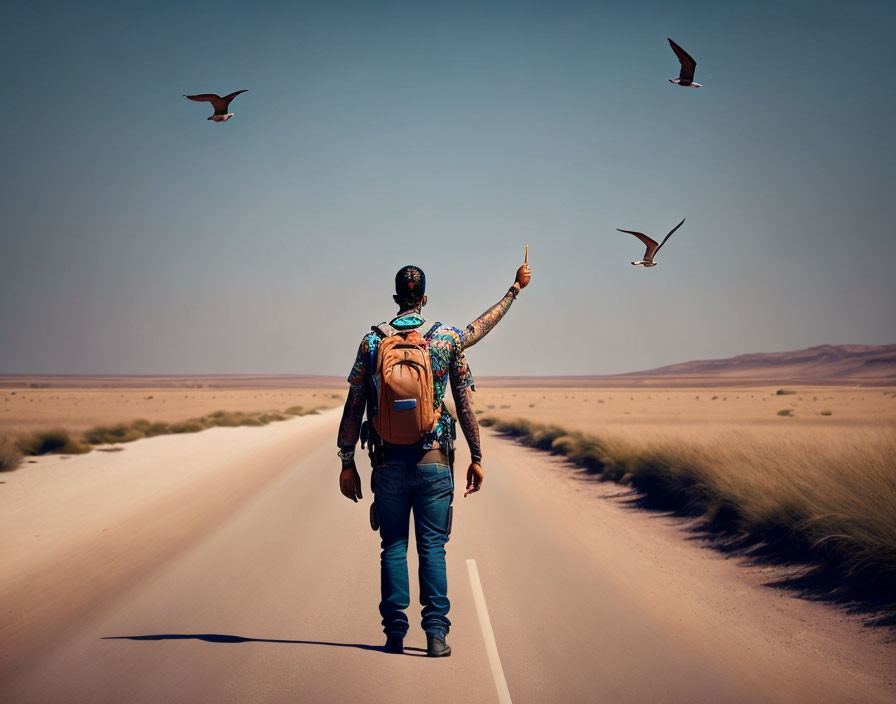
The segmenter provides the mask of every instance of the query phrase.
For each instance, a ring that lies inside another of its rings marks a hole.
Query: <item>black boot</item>
[[[451,648],[445,641],[445,637],[437,634],[427,634],[427,655],[430,657],[446,657],[451,655]]]
[[[383,649],[386,653],[399,654],[404,654],[403,636],[397,635],[387,635],[387,639]]]

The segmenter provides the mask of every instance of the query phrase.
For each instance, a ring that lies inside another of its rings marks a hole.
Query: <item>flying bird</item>
[[[683,223],[685,219],[673,228],[665,237],[659,245],[656,241],[640,232],[625,230],[617,228],[618,231],[634,235],[646,245],[646,251],[643,259],[638,261],[631,262],[632,265],[642,265],[646,267],[657,266],[656,262],[653,261],[656,254],[669,238]]]
[[[671,47],[678,58],[681,65],[679,78],[669,79],[670,82],[683,86],[695,87],[696,89],[702,85],[693,81],[695,72],[696,62],[687,52],[674,42],[671,38],[667,38]]]
[[[249,91],[245,90],[239,90],[223,97],[213,94],[207,94],[185,95],[188,99],[201,102],[210,102],[214,108],[214,114],[206,119],[217,122],[224,122],[231,118],[235,113],[228,113],[228,108],[231,101],[238,95]]]

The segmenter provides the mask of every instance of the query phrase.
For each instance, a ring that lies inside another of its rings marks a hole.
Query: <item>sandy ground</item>
[[[107,425],[139,419],[154,421],[176,422],[212,413],[218,410],[252,412],[281,412],[293,406],[324,409],[344,404],[346,389],[325,387],[295,388],[172,388],[168,386],[120,387],[100,388],[88,387],[33,388],[23,385],[17,388],[0,388],[0,433],[16,434],[35,430],[63,428],[75,433],[100,425]]]
[[[572,430],[586,430],[640,427],[651,432],[684,426],[749,426],[772,430],[787,428],[896,428],[896,387],[816,386],[779,385],[753,386],[718,385],[714,387],[572,386],[565,379],[484,380],[478,384],[473,404],[482,414],[506,418],[527,417],[539,422],[557,423]],[[0,434],[61,427],[77,433],[97,425],[131,421],[140,417],[152,421],[176,422],[218,411],[272,412],[295,406],[324,409],[344,404],[347,387],[342,379],[307,377],[210,377],[159,378],[79,377],[0,377]],[[777,415],[783,409],[790,409],[792,418]],[[796,392],[778,396],[779,388]]]
[[[837,430],[847,428],[890,428],[896,426],[896,387],[861,388],[838,386],[806,386],[784,385],[749,387],[728,386],[681,388],[562,388],[547,386],[539,388],[481,385],[475,396],[475,407],[485,415],[506,418],[526,417],[538,422],[557,424],[568,429],[592,432],[596,430],[635,427],[641,432],[652,432],[691,426],[705,428],[715,426],[741,427],[748,426],[765,431],[786,428]],[[779,416],[778,411],[789,409],[793,415],[789,417]],[[794,392],[780,395],[779,390]]]
[[[338,495],[333,441],[339,413],[335,410],[259,428],[218,428],[193,435],[159,437],[128,444],[123,452],[44,458],[0,478],[0,605],[0,697],[4,702],[313,701],[498,701],[465,562],[476,560],[510,694],[514,702],[896,702],[896,648],[884,631],[867,629],[838,611],[761,586],[770,576],[699,546],[676,519],[629,508],[621,488],[589,481],[557,459],[487,435],[485,442],[487,481],[481,494],[456,501],[455,532],[448,546],[453,656],[446,660],[427,660],[417,649],[400,658],[379,652],[377,538],[366,526],[369,492],[358,506]],[[409,646],[424,645],[412,604]]]

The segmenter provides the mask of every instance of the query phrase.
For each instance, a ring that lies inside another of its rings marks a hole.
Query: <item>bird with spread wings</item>
[[[210,102],[214,109],[214,114],[206,119],[217,122],[224,122],[231,118],[234,114],[228,112],[230,102],[238,95],[249,91],[247,89],[236,91],[223,97],[213,94],[183,95],[189,99],[200,102]]]
[[[646,247],[646,251],[642,260],[630,262],[633,265],[642,265],[646,267],[650,267],[658,265],[653,261],[656,254],[674,232],[685,222],[684,218],[680,223],[673,228],[665,237],[660,244],[648,236],[640,232],[625,230],[617,228],[618,231],[633,235],[643,242]]]
[[[674,42],[671,38],[667,38],[670,45],[677,57],[680,63],[680,69],[679,78],[669,79],[669,81],[681,86],[698,88],[703,86],[701,84],[694,82],[694,78],[696,62],[684,49]]]

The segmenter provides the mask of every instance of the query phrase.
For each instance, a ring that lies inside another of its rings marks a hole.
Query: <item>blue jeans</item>
[[[427,633],[445,637],[450,627],[445,556],[445,544],[449,538],[449,514],[454,490],[452,473],[443,455],[414,448],[389,448],[383,463],[374,470],[372,481],[374,502],[380,523],[381,547],[381,595],[380,610],[384,632],[388,635],[405,636],[409,626],[405,610],[410,604],[407,559],[410,514],[413,510],[417,552],[419,560],[420,599],[422,606],[422,628]],[[442,461],[429,462],[434,455]]]

